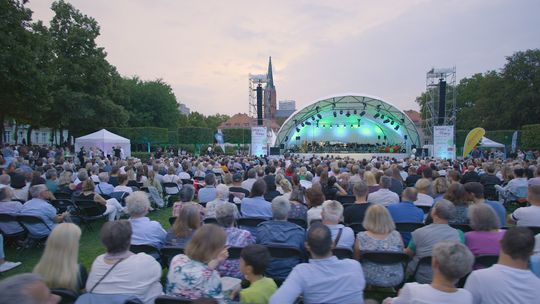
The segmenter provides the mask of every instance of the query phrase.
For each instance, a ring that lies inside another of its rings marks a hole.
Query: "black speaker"
[[[280,147],[270,147],[270,155],[279,155],[280,153]]]
[[[440,79],[439,86],[439,99],[438,120],[438,125],[443,125],[444,123],[444,119],[446,115],[445,113],[446,101],[446,83],[447,82],[442,79]]]
[[[262,126],[263,124],[263,117],[262,92],[262,88],[261,84],[259,84],[256,89],[257,109],[257,124],[258,126]]]

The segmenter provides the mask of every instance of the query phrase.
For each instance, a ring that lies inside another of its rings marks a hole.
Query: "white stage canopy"
[[[482,137],[482,138],[478,146],[480,147],[487,148],[505,148],[505,145],[494,141],[486,137]]]
[[[105,129],[102,129],[98,131],[75,139],[75,148],[76,154],[82,146],[87,150],[93,147],[99,148],[107,154],[115,155],[111,152],[113,146],[115,147],[119,146],[123,149],[125,157],[131,157],[131,151],[130,140],[113,133]]]

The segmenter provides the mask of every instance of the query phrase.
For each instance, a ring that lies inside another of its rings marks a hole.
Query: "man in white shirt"
[[[512,214],[508,216],[508,222],[511,224],[517,224],[517,226],[540,226],[540,178],[531,178],[528,183],[528,188],[527,199],[531,206],[527,207],[522,207],[515,210]]]
[[[244,181],[242,183],[242,188],[247,189],[245,190],[251,191],[251,189],[253,185],[257,179],[256,178],[257,173],[255,169],[253,168],[252,168],[248,170],[247,175],[248,178]]]
[[[380,189],[368,195],[368,202],[375,204],[381,204],[386,206],[399,203],[400,200],[398,194],[397,194],[389,189],[391,186],[392,178],[387,176],[382,176],[380,182]]]
[[[533,274],[529,269],[528,264],[529,257],[532,255],[535,242],[532,232],[528,228],[522,227],[516,227],[508,230],[505,234],[501,241],[501,248],[498,263],[489,268],[473,271],[468,278],[465,285],[465,289],[469,290],[473,296],[473,304],[479,304],[534,303],[538,303],[540,296],[540,279]]]
[[[341,224],[338,222],[343,221],[343,207],[341,203],[337,201],[333,200],[328,200],[323,203],[321,215],[322,223],[330,229],[335,248],[345,248],[352,249],[355,241],[355,237],[354,233],[352,229]]]

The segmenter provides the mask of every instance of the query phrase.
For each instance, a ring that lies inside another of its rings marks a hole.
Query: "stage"
[[[383,158],[394,158],[398,160],[402,160],[405,158],[410,157],[410,154],[402,153],[349,153],[343,152],[345,153],[293,153],[290,155],[299,156],[307,159],[314,156],[318,158],[323,158],[329,156],[335,158],[343,158],[347,157],[356,160],[361,160],[365,159],[369,161],[371,160],[373,156]]]

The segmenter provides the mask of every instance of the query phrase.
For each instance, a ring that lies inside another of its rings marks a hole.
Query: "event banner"
[[[258,156],[267,155],[267,128],[265,127],[252,127],[251,130],[251,155]]]
[[[440,159],[455,159],[454,129],[454,126],[434,126],[433,137],[434,141],[433,152],[433,157]]]
[[[469,132],[466,138],[464,145],[463,154],[463,158],[465,158],[473,149],[480,141],[485,134],[485,130],[483,128],[477,127]]]

